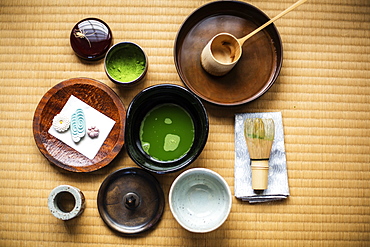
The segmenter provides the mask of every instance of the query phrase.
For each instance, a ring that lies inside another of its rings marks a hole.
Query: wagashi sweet
[[[87,133],[90,138],[97,138],[99,135],[99,131],[100,133],[99,129],[95,126],[92,126],[87,129]]]
[[[68,129],[70,125],[70,121],[69,117],[63,114],[57,114],[53,119],[52,125],[57,132],[64,132]]]
[[[71,126],[71,133],[73,141],[77,143],[78,142],[85,136],[86,132],[86,123],[84,113],[82,109],[78,109],[72,114],[70,126]]]

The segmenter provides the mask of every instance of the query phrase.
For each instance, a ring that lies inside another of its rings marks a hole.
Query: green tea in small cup
[[[114,82],[121,85],[130,85],[135,84],[143,79],[146,73],[147,69],[147,57],[141,47],[136,44],[129,42],[121,42],[111,47],[107,54],[105,58],[105,71],[108,77]]]

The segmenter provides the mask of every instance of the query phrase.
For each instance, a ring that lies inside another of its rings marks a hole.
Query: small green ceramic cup
[[[147,56],[142,48],[138,45],[134,43],[130,42],[122,42],[114,45],[109,49],[105,57],[104,64],[105,71],[109,79],[115,83],[120,85],[127,86],[133,86],[142,81],[146,74],[148,69],[148,60]]]

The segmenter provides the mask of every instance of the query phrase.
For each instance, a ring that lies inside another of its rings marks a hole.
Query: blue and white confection
[[[85,135],[86,133],[86,123],[84,113],[82,109],[78,109],[72,114],[71,121],[71,132],[72,138],[75,143],[79,142]]]

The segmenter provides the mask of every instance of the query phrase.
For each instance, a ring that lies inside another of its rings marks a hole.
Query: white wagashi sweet
[[[53,119],[53,120],[52,124],[55,130],[59,132],[64,132],[69,129],[70,123],[70,118],[63,114],[57,114]]]

